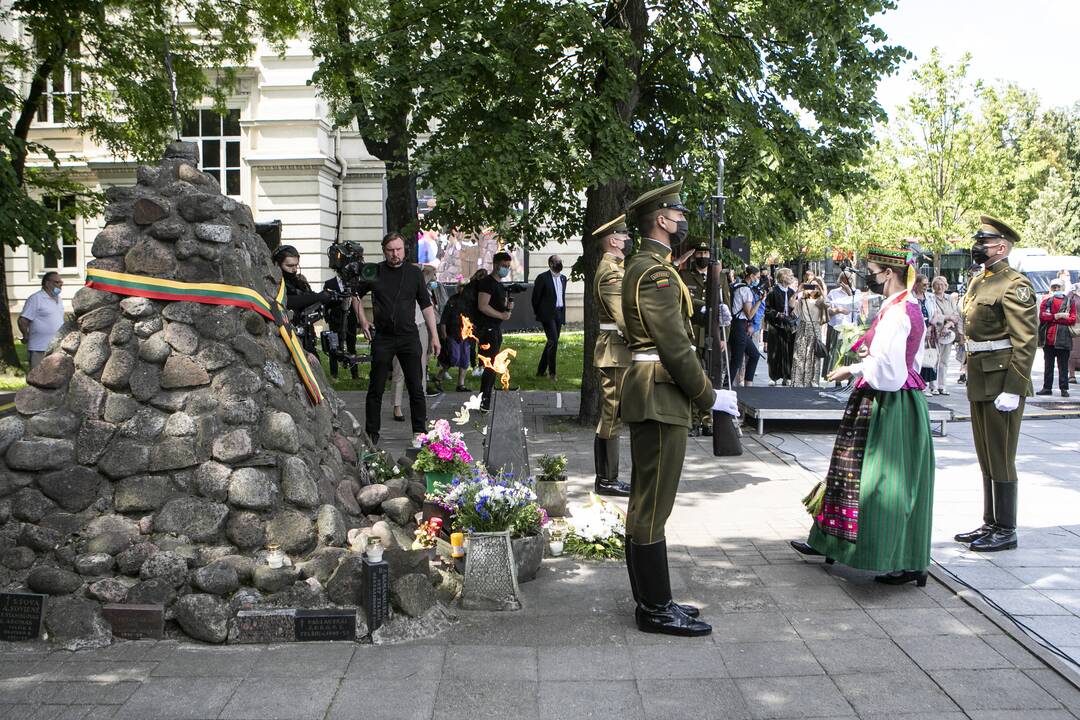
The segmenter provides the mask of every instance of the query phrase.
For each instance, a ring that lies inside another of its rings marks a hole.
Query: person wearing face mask
[[[1073,338],[1069,330],[1076,322],[1076,308],[1064,290],[1064,281],[1060,278],[1054,278],[1050,283],[1050,292],[1042,301],[1039,312],[1040,323],[1039,334],[1044,360],[1044,373],[1043,388],[1035,394],[1042,396],[1051,395],[1055,360],[1057,364],[1059,388],[1062,397],[1069,397],[1068,370]]]
[[[693,316],[691,320],[695,332],[694,343],[699,359],[705,368],[706,352],[706,328],[708,317],[708,273],[712,263],[710,245],[706,242],[699,242],[693,248],[688,267],[680,271],[680,276],[690,293],[693,309]],[[710,437],[712,433],[711,419],[711,411],[697,414],[690,435],[699,434]],[[712,335],[713,340],[721,339],[718,326],[714,326],[719,313],[714,313],[713,317],[714,325]],[[719,358],[720,353],[715,353],[714,357]],[[717,378],[712,377],[714,384]]]
[[[32,294],[26,301],[17,322],[23,341],[28,350],[29,369],[34,369],[44,358],[51,341],[64,322],[64,308],[61,296],[63,281],[58,272],[50,271],[44,274],[41,281],[41,290]]]
[[[567,279],[562,273],[563,265],[561,258],[556,254],[548,259],[549,270],[538,275],[535,281],[531,301],[535,319],[542,325],[546,338],[546,343],[541,355],[537,370],[537,377],[543,377],[546,373],[553,382],[557,379],[557,362],[558,345],[562,327],[565,323],[565,303]]]
[[[971,280],[962,308],[967,354],[967,388],[974,441],[983,480],[983,524],[975,530],[954,535],[956,542],[969,544],[972,551],[991,552],[1016,548],[1018,544],[1016,530],[1018,483],[1015,461],[1025,399],[1032,394],[1031,374],[1038,338],[1038,317],[1035,294],[1027,277],[1009,266],[1007,257],[1020,236],[1001,220],[982,215],[971,251],[973,260],[985,269]]]
[[[626,520],[626,560],[636,606],[635,619],[640,631],[685,636],[701,636],[711,633],[711,626],[698,619],[699,609],[673,602],[667,560],[665,524],[672,511],[682,470],[689,428],[695,411],[719,411],[738,416],[737,398],[733,391],[714,390],[693,348],[692,299],[670,258],[679,255],[687,234],[686,208],[680,198],[681,180],[643,194],[629,207],[627,215],[637,224],[641,237],[640,249],[627,260],[622,289],[622,309],[631,361],[624,381],[620,412],[630,429],[632,466],[631,491]]]
[[[513,310],[513,297],[508,294],[502,282],[509,277],[512,258],[509,253],[501,251],[495,253],[492,259],[493,267],[491,272],[477,282],[477,311],[475,333],[477,337],[480,355],[491,360],[497,355],[501,347],[502,338],[501,323],[510,318]],[[485,367],[481,379],[481,411],[489,412],[496,380],[496,374],[492,369]]]
[[[621,429],[619,406],[625,374],[631,362],[631,357],[625,338],[625,324],[622,313],[621,301],[624,272],[624,252],[630,238],[623,214],[596,229],[593,233],[603,252],[598,264],[595,279],[595,298],[599,329],[594,349],[593,361],[599,376],[601,396],[600,401],[600,416],[594,439],[594,453],[595,471],[594,492],[601,495],[630,496],[630,486],[619,480],[619,442]]]
[[[285,287],[285,307],[292,312],[292,321],[300,340],[301,345],[309,355],[310,361],[317,363],[318,351],[314,326],[310,319],[306,319],[302,311],[319,303],[330,303],[335,296],[331,291],[314,292],[306,278],[299,272],[300,256],[296,248],[290,245],[281,245],[272,253],[272,260],[280,269]]]

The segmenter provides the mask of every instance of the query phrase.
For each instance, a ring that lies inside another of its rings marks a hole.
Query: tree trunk
[[[387,158],[381,158],[386,166],[387,195],[385,202],[386,226],[388,231],[398,231],[405,237],[406,259],[417,261],[416,247],[418,224],[418,208],[416,186],[417,181],[416,174],[411,169],[411,161],[406,143],[402,141],[400,145],[394,141],[395,151]]]
[[[0,367],[21,368],[21,363],[16,351],[8,293],[6,273],[6,260],[4,254],[5,248],[0,244],[0,297],[4,298],[4,302],[0,303]]]

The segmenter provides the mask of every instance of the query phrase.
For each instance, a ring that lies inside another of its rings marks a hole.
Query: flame
[[[510,384],[510,372],[509,368],[511,359],[517,356],[517,351],[512,348],[506,348],[490,359],[482,354],[478,353],[477,357],[485,368],[491,370],[500,376],[500,381],[503,389],[508,391]],[[475,326],[468,317],[464,315],[460,315],[462,328],[461,335],[462,342],[470,339],[475,340],[482,351],[490,348],[490,343],[480,344],[479,340],[474,333]]]

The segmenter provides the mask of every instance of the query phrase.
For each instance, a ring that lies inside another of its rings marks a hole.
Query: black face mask
[[[971,252],[973,262],[980,265],[987,263],[990,259],[987,246],[980,242],[977,242],[972,245]]]
[[[552,269],[555,273],[559,273],[562,271],[563,267],[563,263],[561,262],[557,262],[552,265]]]
[[[876,274],[868,274],[866,278],[867,289],[872,293],[880,295],[884,295],[885,283],[877,278],[885,272],[884,270]]]
[[[710,258],[706,257],[695,257],[694,260],[694,265],[699,269],[705,269],[709,266],[710,262]]]

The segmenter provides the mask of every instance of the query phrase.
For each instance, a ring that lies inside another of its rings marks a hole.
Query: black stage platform
[[[737,391],[740,409],[744,417],[756,419],[758,435],[764,435],[764,420],[805,421],[834,420],[838,423],[842,419],[848,395],[837,395],[837,390],[805,387],[738,387]],[[932,424],[940,423],[939,435],[946,435],[946,423],[954,418],[950,408],[928,401],[929,415]],[[825,397],[830,393],[834,397]]]

